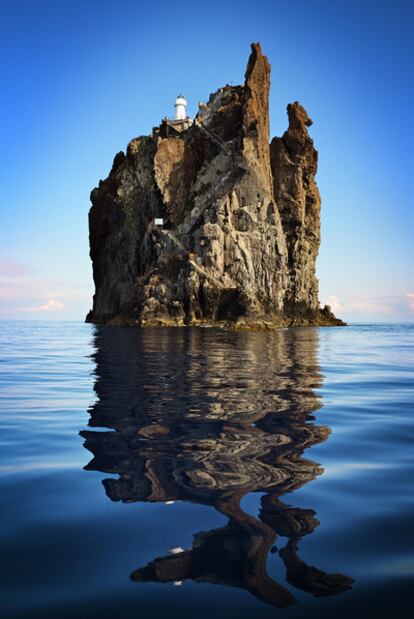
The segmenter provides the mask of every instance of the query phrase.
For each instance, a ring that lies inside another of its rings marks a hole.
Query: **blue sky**
[[[177,11],[175,3],[92,0],[49,1],[0,0],[1,131],[0,296],[2,318],[83,318],[91,304],[93,289],[89,257],[87,218],[90,190],[109,172],[114,156],[135,136],[148,133],[166,115],[172,114],[175,95],[182,91],[188,99],[190,115],[196,112],[196,104],[225,83],[242,83],[251,41],[259,41],[272,66],[271,135],[281,135],[287,126],[286,104],[299,99],[315,123],[310,130],[320,155],[318,182],[322,196],[322,241],[318,264],[321,302],[329,301],[340,316],[352,321],[412,320],[414,316],[413,169],[413,36],[414,2],[401,0],[337,0],[255,1],[182,3]]]

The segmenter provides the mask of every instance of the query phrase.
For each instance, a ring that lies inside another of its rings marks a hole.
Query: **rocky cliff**
[[[148,136],[132,139],[125,153],[117,153],[108,178],[92,191],[89,217],[90,249],[96,293],[87,321],[99,323],[179,326],[209,324],[246,328],[306,324],[325,325],[342,324],[327,307],[320,309],[315,266],[320,240],[320,197],[315,181],[317,154],[307,128],[312,122],[298,102],[288,105],[289,127],[282,137],[269,141],[268,99],[270,83],[270,64],[258,45],[253,43],[243,86],[225,86],[210,96],[208,103],[201,106],[192,126],[182,132],[166,120]],[[163,226],[156,225],[155,218],[163,218]]]

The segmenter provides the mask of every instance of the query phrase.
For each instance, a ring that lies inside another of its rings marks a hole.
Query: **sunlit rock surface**
[[[242,328],[308,324],[323,325],[343,324],[327,308],[320,309],[315,267],[320,241],[320,197],[315,181],[317,154],[307,128],[312,123],[305,110],[296,102],[288,106],[289,127],[282,138],[274,138],[269,146],[268,100],[270,84],[270,64],[258,45],[253,43],[243,85],[221,87],[199,111],[191,127],[179,133],[165,121],[149,135],[131,140],[126,152],[117,153],[110,175],[91,194],[92,206],[89,216],[90,248],[95,286],[94,305],[86,320],[96,323],[181,326],[186,325],[215,325]],[[163,218],[163,226],[155,225],[155,218]]]

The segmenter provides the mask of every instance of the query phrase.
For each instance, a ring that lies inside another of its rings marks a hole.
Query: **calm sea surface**
[[[74,322],[0,322],[0,561],[0,617],[5,618],[71,619],[224,618],[342,618],[410,616],[414,599],[414,409],[414,325],[388,325],[287,329],[272,333],[229,333],[213,330],[179,329],[173,330],[96,327]]]

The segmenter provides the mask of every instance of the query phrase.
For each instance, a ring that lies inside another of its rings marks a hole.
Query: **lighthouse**
[[[176,111],[175,120],[181,121],[186,120],[187,116],[186,110],[187,102],[185,98],[181,95],[178,95],[175,101],[175,107]]]
[[[194,120],[187,115],[187,101],[184,96],[180,94],[176,97],[174,105],[175,107],[175,118],[164,117],[161,126],[153,128],[153,136],[169,137],[177,136],[177,133],[182,133],[191,127]]]
[[[175,102],[175,119],[166,119],[168,127],[179,133],[187,130],[193,124],[193,120],[187,115],[186,105],[187,107],[187,101],[184,96],[180,94],[176,97]]]

